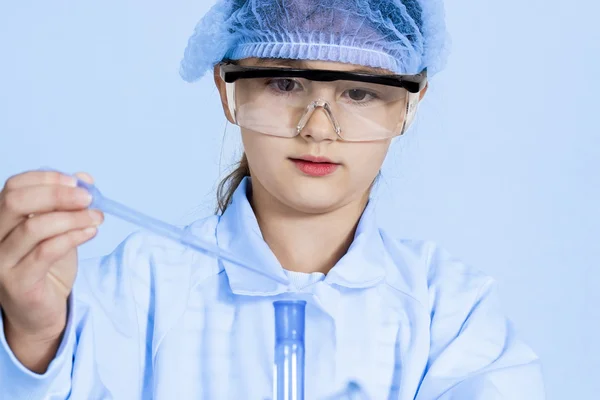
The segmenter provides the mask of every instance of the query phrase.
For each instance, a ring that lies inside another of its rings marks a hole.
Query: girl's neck
[[[320,272],[326,275],[347,251],[353,240],[358,222],[368,201],[368,192],[361,198],[331,212],[319,214],[312,214],[302,213],[285,205],[273,197],[255,181],[252,186],[251,197],[251,203],[263,236],[265,240],[285,270],[307,273]]]

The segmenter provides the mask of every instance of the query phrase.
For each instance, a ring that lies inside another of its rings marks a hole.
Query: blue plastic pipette
[[[131,208],[103,196],[96,186],[77,179],[77,186],[86,189],[92,196],[92,203],[89,208],[98,209],[106,213],[137,225],[154,233],[170,239],[189,247],[204,254],[210,255],[233,263],[284,285],[288,285],[288,282],[282,278],[268,274],[256,267],[252,266],[233,255],[224,251],[215,245],[204,241],[187,231],[183,229],[143,214]],[[60,172],[52,169],[45,168],[41,170]]]

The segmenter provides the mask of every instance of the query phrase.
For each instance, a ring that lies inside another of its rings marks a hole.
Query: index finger
[[[55,171],[29,171],[11,177],[5,182],[4,190],[14,190],[30,186],[49,185],[61,185],[73,187],[77,187],[77,178]]]
[[[75,177],[89,184],[94,184],[94,178],[90,175],[87,173],[83,172],[79,172],[75,174]]]

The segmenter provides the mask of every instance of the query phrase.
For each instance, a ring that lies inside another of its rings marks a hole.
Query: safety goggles
[[[268,135],[291,138],[299,135],[306,127],[314,113],[320,110],[324,112],[337,136],[343,141],[370,141],[387,139],[401,135],[406,131],[414,119],[419,103],[420,92],[427,85],[427,70],[415,75],[377,75],[369,73],[323,70],[242,66],[227,61],[220,64],[220,76],[226,84],[227,98],[231,115],[237,126]]]

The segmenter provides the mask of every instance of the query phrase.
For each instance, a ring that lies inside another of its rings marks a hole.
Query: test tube
[[[304,400],[304,372],[305,350],[304,344],[305,324],[305,310],[306,302],[299,300],[283,300],[273,302],[275,313],[275,344],[274,367],[274,400]]]

